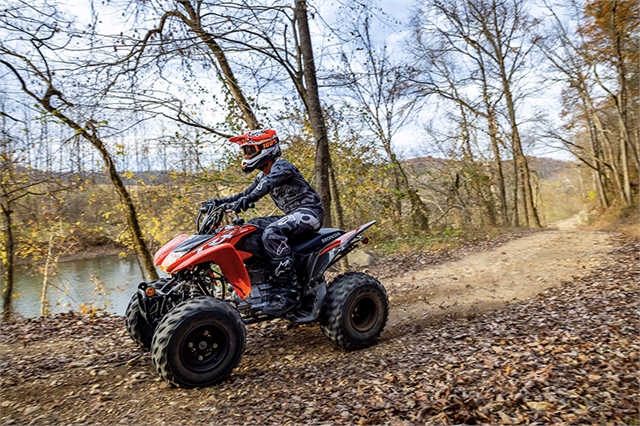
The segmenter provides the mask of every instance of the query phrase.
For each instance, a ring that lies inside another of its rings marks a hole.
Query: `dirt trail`
[[[387,279],[382,281],[389,292],[393,308],[390,320],[391,325],[413,324],[434,316],[439,317],[445,314],[457,315],[482,312],[513,300],[524,300],[548,288],[583,275],[598,267],[611,249],[610,233],[576,230],[574,221],[561,223],[562,230],[545,231],[512,241],[494,250],[473,254],[459,260],[413,272],[397,279]]]
[[[329,422],[349,422],[353,415],[340,408],[349,401],[351,393],[336,399],[354,383],[387,380],[385,370],[394,371],[393,362],[400,370],[403,355],[412,339],[420,339],[419,329],[436,333],[443,316],[454,317],[488,311],[513,300],[523,300],[544,290],[593,271],[597,267],[611,261],[613,238],[609,233],[557,229],[530,234],[488,251],[471,254],[461,259],[407,273],[395,279],[381,280],[388,290],[392,306],[390,321],[377,346],[364,351],[348,353],[334,348],[324,337],[316,325],[294,326],[282,320],[248,327],[247,351],[240,365],[228,381],[214,388],[185,391],[172,389],[158,379],[148,356],[137,349],[127,336],[121,317],[94,318],[68,317],[2,326],[0,337],[0,424],[186,424],[220,422],[235,424],[251,422],[254,417],[242,411],[244,406],[264,416],[271,412],[276,416],[288,413],[296,419],[312,419],[321,410],[326,398],[339,404]],[[358,365],[364,362],[381,364],[380,368],[360,373]],[[332,380],[330,374],[341,374],[349,379]],[[259,423],[272,422],[263,417],[256,417]],[[285,398],[286,402],[273,403],[278,398]]]

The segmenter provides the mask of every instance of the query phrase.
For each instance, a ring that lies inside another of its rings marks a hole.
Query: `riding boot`
[[[274,283],[281,288],[281,293],[275,295],[267,307],[263,308],[263,312],[268,315],[282,315],[286,313],[297,306],[299,302],[299,293],[296,273],[293,264],[293,256],[287,256],[287,257],[272,259]]]
[[[286,257],[273,258],[271,262],[271,266],[273,273],[274,281],[281,284],[283,286],[289,284],[285,279],[290,278],[291,272],[295,272],[294,267],[294,260],[293,256],[284,256]]]

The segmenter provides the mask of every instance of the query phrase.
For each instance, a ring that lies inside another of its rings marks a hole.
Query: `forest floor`
[[[316,325],[296,326],[280,320],[248,326],[247,349],[239,366],[227,381],[211,388],[186,390],[172,388],[158,379],[148,355],[140,351],[127,336],[122,317],[107,315],[92,318],[65,313],[52,318],[23,320],[0,324],[0,419],[2,424],[170,424],[473,424],[638,424],[638,363],[640,359],[638,303],[640,299],[638,261],[640,242],[611,233],[577,230],[569,223],[562,223],[552,230],[521,233],[439,254],[427,253],[397,256],[368,268],[387,288],[391,303],[390,321],[376,346],[349,353],[333,347]]]

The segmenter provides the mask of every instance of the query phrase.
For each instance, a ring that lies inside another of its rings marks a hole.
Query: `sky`
[[[431,105],[413,119],[410,124],[397,133],[394,137],[393,143],[402,158],[408,158],[426,155],[439,155],[435,151],[425,151],[421,142],[425,140],[423,124],[435,119],[439,119],[436,112],[437,106],[434,100]],[[409,17],[417,2],[408,0],[390,1],[372,0],[374,6],[384,13],[394,18],[397,22],[394,27],[379,28],[374,35],[385,39],[391,50],[401,51],[407,32]],[[121,29],[117,22],[122,14],[121,10],[112,10],[98,2],[97,4],[101,20],[101,33],[118,33]],[[89,0],[60,0],[58,3],[69,12],[77,15],[82,22],[89,23],[91,12]],[[543,105],[549,110],[553,110],[552,106],[557,104],[557,96],[560,90],[551,86],[545,90],[541,90],[538,97],[525,106],[525,110],[534,108]],[[324,18],[330,22],[335,18],[336,7],[334,0],[320,0],[317,4]],[[549,156],[561,159],[568,159],[571,157],[563,152],[555,152],[546,148],[540,148],[532,152],[534,155]],[[313,46],[321,45],[323,40],[317,39]]]

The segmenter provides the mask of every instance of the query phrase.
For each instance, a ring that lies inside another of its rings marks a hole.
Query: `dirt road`
[[[452,394],[462,401],[469,389],[482,386],[483,392],[498,385],[491,380],[505,373],[497,358],[488,358],[487,350],[528,334],[513,332],[514,326],[492,344],[493,334],[482,340],[459,330],[477,330],[478,336],[488,328],[496,335],[495,326],[485,327],[476,321],[489,321],[493,315],[511,318],[508,306],[540,308],[532,296],[569,281],[591,280],[608,269],[616,271],[615,238],[606,233],[559,229],[534,233],[487,251],[461,256],[458,260],[407,273],[394,279],[383,279],[392,304],[390,321],[378,344],[366,350],[348,353],[334,348],[315,325],[295,326],[280,320],[248,327],[247,351],[239,367],[225,383],[209,389],[175,390],[158,380],[147,354],[140,352],[127,337],[121,317],[88,318],[70,315],[2,325],[0,343],[1,424],[240,424],[283,424],[288,422],[365,424],[415,422],[436,419],[448,410],[430,410],[442,397],[451,398],[453,385],[466,389]],[[520,416],[504,414],[505,407],[479,397],[473,412],[476,417],[517,423]],[[544,364],[518,362],[528,359],[525,352],[505,369],[508,376],[541,368]],[[460,343],[468,355],[467,361],[460,360],[460,353],[442,352],[445,342]],[[451,376],[456,368],[479,375],[466,386],[462,376]],[[434,384],[449,381],[447,392]],[[548,307],[533,316],[545,317]],[[501,392],[497,401],[505,401],[506,391]],[[623,354],[633,361],[634,352]],[[524,306],[515,302],[528,299]],[[522,417],[530,422],[535,417]],[[474,367],[475,358],[481,367]]]
[[[394,309],[391,316],[391,324],[415,324],[423,319],[438,318],[444,315],[462,315],[484,312],[511,301],[524,300],[548,288],[588,273],[599,266],[606,259],[611,247],[610,234],[577,230],[563,222],[561,226],[566,230],[542,232],[514,240],[496,249],[471,255],[455,261],[413,272],[396,279],[387,279],[382,282],[389,291]]]

